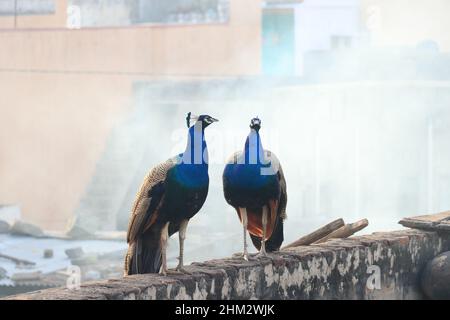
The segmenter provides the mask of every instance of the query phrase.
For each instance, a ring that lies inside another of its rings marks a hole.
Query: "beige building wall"
[[[448,17],[450,10],[450,1],[446,0],[430,0],[426,1],[420,0],[362,0],[362,9],[363,19],[372,31],[372,43],[376,46],[396,46],[400,45],[413,46],[424,40],[433,40],[437,42],[442,52],[450,52],[450,36],[448,30],[450,30],[450,20]]]
[[[48,21],[44,17],[19,17],[18,30],[0,30],[0,68],[10,68],[56,70],[64,70],[143,73],[158,75],[171,75],[190,76],[194,75],[211,76],[252,76],[260,73],[261,28],[261,0],[247,0],[244,5],[240,0],[230,0],[230,22],[223,24],[186,25],[142,25],[134,27],[114,28],[93,28],[77,30],[67,30],[60,13],[66,11],[63,6],[58,6],[59,12]],[[8,22],[11,17],[4,17]],[[19,28],[27,28],[23,32]],[[29,30],[32,25],[34,30]]]
[[[130,106],[131,86],[130,79],[121,77],[48,74],[11,73],[0,72],[1,99],[0,104],[0,203],[12,203],[20,205],[25,219],[51,229],[60,229],[65,226],[89,180],[95,169],[95,165],[104,147],[106,138],[113,125]]]
[[[20,205],[25,219],[50,229],[63,229],[71,216],[93,173],[97,162],[104,148],[106,139],[115,122],[132,107],[132,86],[135,81],[170,76],[195,77],[252,76],[260,73],[261,19],[260,0],[231,0],[230,23],[222,24],[179,26],[145,26],[72,30],[65,29],[65,7],[58,2],[58,13],[54,16],[30,17],[18,17],[18,29],[11,29],[14,25],[10,17],[0,17],[0,194],[0,203],[15,203]]]

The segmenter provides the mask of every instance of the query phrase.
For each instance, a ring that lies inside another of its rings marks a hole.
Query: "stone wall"
[[[63,288],[38,291],[33,293],[15,296],[8,299],[160,299],[419,299],[423,298],[419,285],[419,276],[426,263],[441,252],[450,250],[450,235],[440,235],[434,232],[426,232],[414,230],[403,230],[394,232],[378,233],[341,240],[332,240],[324,244],[297,248],[271,255],[267,258],[247,262],[236,258],[222,259],[193,264],[186,269],[193,274],[163,277],[158,275],[140,275],[100,282],[84,283],[80,290],[72,291]],[[377,290],[376,274],[380,275],[380,286]]]

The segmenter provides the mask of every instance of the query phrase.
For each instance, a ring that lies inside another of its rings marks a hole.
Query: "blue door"
[[[295,24],[294,9],[264,9],[262,17],[262,63],[263,73],[267,75],[289,76],[295,74]]]

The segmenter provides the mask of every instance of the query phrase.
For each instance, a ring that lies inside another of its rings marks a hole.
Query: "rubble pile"
[[[70,274],[69,270],[73,266],[77,266],[80,271],[80,278],[81,282],[122,277],[123,267],[123,259],[127,246],[124,233],[114,232],[110,234],[103,232],[97,235],[74,226],[69,227],[66,232],[58,233],[47,231],[27,221],[23,221],[12,206],[0,206],[0,297],[55,287],[65,287]]]

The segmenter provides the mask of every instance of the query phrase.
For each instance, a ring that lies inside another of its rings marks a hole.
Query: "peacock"
[[[283,224],[286,217],[287,193],[286,181],[279,161],[275,154],[263,148],[260,135],[261,122],[260,118],[252,118],[250,125],[250,131],[245,143],[244,150],[234,153],[227,162],[223,174],[223,187],[225,199],[236,210],[243,227],[244,250],[243,255],[244,259],[248,261],[247,240],[247,230],[253,243],[259,251],[259,256],[266,256],[268,252],[278,251],[284,239],[283,232]]]
[[[208,164],[208,152],[205,137],[205,129],[210,125],[218,120],[208,115],[195,116],[188,112],[186,119],[188,130],[188,142],[184,152],[154,167],[146,176],[137,194],[133,205],[127,233],[128,250],[125,259],[125,275],[152,273],[160,273],[164,275],[168,274],[166,251],[169,237],[179,231],[179,262],[175,272],[184,272],[184,243],[188,222],[202,207],[207,197],[209,185]],[[191,127],[191,121],[196,122]]]

